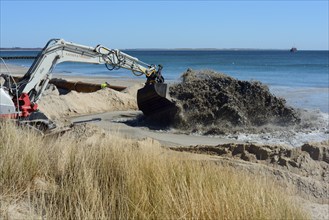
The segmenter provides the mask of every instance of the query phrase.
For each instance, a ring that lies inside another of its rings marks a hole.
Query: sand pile
[[[106,88],[92,93],[79,93],[75,91],[71,91],[66,94],[61,94],[56,87],[52,85],[44,94],[39,103],[39,109],[50,118],[54,120],[63,119],[64,117],[80,115],[96,113],[104,112],[108,111],[131,110],[137,110],[137,105],[136,98],[127,93],[118,92],[111,89]]]
[[[176,126],[182,128],[195,132],[199,132],[205,134],[221,134],[229,132],[249,129],[269,124],[284,126],[294,124],[300,121],[298,114],[293,108],[286,106],[284,99],[276,97],[270,93],[267,86],[259,82],[255,81],[251,82],[238,80],[223,74],[205,70],[201,71],[195,71],[188,69],[182,76],[182,82],[174,85],[170,87],[170,96],[174,99],[180,110],[180,112],[176,120]]]

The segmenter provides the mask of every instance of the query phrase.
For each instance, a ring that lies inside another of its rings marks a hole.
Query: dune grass
[[[0,218],[16,218],[79,219],[304,219],[305,215],[274,185],[273,181],[258,177],[205,161],[197,161],[187,158],[183,158],[176,153],[161,148],[151,140],[137,141],[120,138],[113,135],[107,134],[93,142],[83,141],[78,141],[68,134],[60,137],[43,137],[31,131],[20,129],[8,123],[0,123],[0,138]]]

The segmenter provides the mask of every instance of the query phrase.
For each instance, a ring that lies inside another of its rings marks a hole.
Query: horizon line
[[[118,50],[136,50],[136,51],[140,50],[159,51],[163,50],[174,51],[174,50],[179,51],[262,51],[266,50],[279,51],[288,51],[292,48],[282,48],[278,49],[272,48],[122,48]],[[3,51],[23,51],[25,50],[38,51],[43,49],[43,47],[35,47],[31,48],[27,47],[1,47],[0,50]],[[300,49],[296,48],[299,49],[296,51],[328,51],[329,49]]]

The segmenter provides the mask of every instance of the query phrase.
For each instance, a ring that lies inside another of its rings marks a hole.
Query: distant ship
[[[297,48],[296,47],[292,47],[290,50],[290,52],[297,52]]]

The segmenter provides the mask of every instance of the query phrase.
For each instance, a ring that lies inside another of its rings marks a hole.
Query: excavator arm
[[[64,62],[77,62],[95,64],[104,64],[110,70],[122,68],[130,70],[136,75],[145,75],[147,79],[144,87],[137,92],[137,103],[140,110],[147,116],[155,114],[158,115],[162,112],[176,112],[177,108],[174,104],[166,99],[167,87],[161,74],[162,66],[160,65],[156,66],[147,64],[141,61],[136,58],[116,49],[110,49],[100,45],[93,47],[86,46],[66,41],[62,39],[51,39],[46,45],[39,54],[27,72],[18,83],[13,86],[10,82],[5,88],[0,88],[0,118],[5,117],[18,118],[21,123],[26,124],[38,124],[43,126],[49,130],[55,126],[42,112],[38,111],[38,107],[37,103],[40,99],[49,82],[52,77],[52,71],[57,64]]]
[[[138,60],[138,59],[116,49],[110,49],[100,45],[94,47],[90,47],[65,41],[62,39],[51,39],[46,45],[40,53],[28,71],[18,83],[17,90],[19,98],[24,94],[28,95],[31,103],[36,103],[41,97],[49,82],[52,77],[52,71],[57,64],[64,62],[77,62],[95,64],[105,64],[109,70],[124,68],[132,71],[136,75],[145,75],[149,82],[164,82],[163,78],[161,75],[161,66],[157,69],[154,65],[150,65]]]

